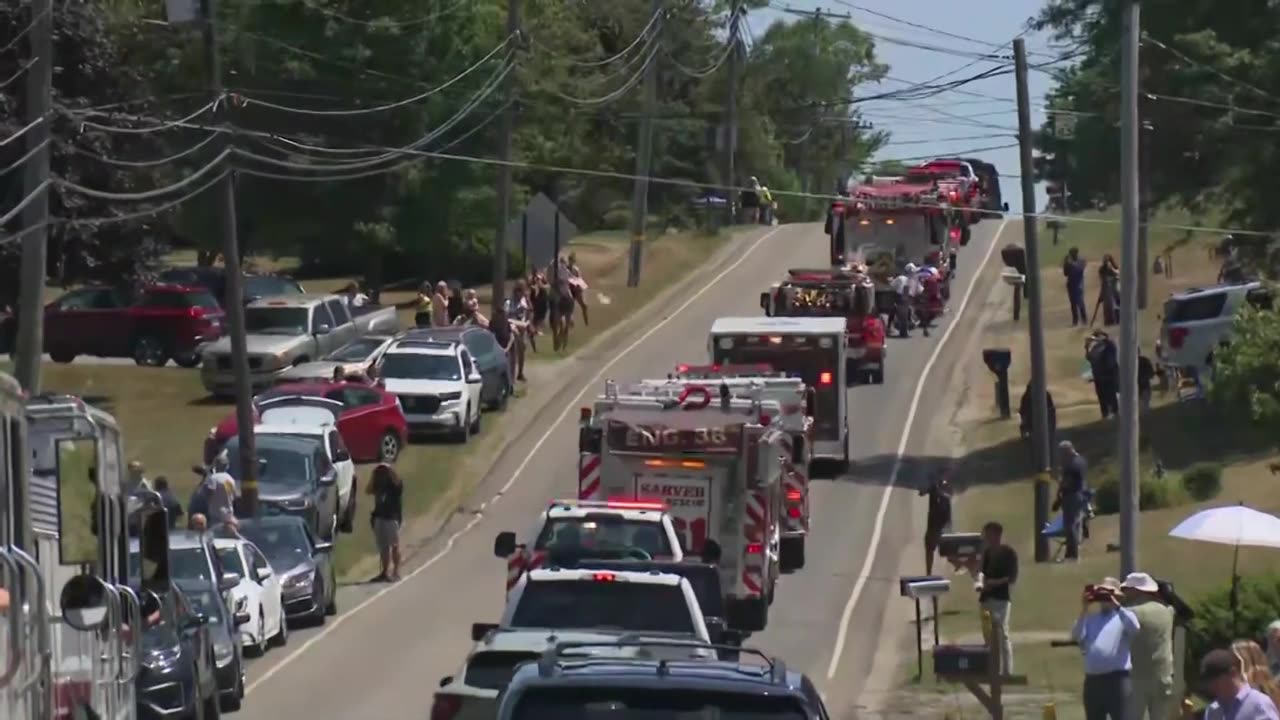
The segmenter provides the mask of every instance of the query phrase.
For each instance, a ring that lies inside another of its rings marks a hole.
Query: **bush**
[[[1265,645],[1263,638],[1267,625],[1276,619],[1277,608],[1280,608],[1280,574],[1269,574],[1240,579],[1236,627],[1233,631],[1229,579],[1214,590],[1201,597],[1189,601],[1196,614],[1189,626],[1185,664],[1188,677],[1195,677],[1199,661],[1208,650],[1228,647],[1235,639],[1251,639]],[[1229,568],[1222,567],[1223,575],[1229,573]]]
[[[1219,495],[1222,490],[1222,466],[1212,463],[1199,463],[1188,468],[1181,476],[1181,482],[1182,486],[1190,497],[1197,501],[1207,501]]]
[[[1139,496],[1139,510],[1149,510],[1172,506],[1174,497],[1166,480],[1149,477],[1140,481]],[[1107,477],[1094,487],[1094,508],[1098,515],[1117,514],[1120,509],[1120,487],[1118,478]]]

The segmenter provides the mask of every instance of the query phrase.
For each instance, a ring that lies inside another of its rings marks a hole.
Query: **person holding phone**
[[[1122,606],[1122,588],[1118,579],[1107,577],[1098,585],[1087,585],[1082,594],[1082,610],[1071,631],[1071,638],[1078,644],[1084,659],[1083,701],[1086,720],[1125,720],[1132,690],[1130,674],[1132,669],[1131,644],[1140,627],[1137,617],[1131,610]]]

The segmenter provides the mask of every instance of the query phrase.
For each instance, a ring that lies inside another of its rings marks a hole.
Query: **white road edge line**
[[[963,314],[977,285],[978,280],[990,259],[1002,233],[1009,221],[1005,218],[997,229],[981,262],[977,267],[959,307],[932,352],[917,381],[891,470],[884,488],[872,531],[872,536],[860,571],[842,614],[831,659],[826,676],[829,682],[837,673],[843,653],[852,616],[875,560],[890,499],[899,473],[923,390],[933,366]]]
[[[679,315],[744,262],[765,241],[787,226],[780,225],[760,237],[749,246],[736,261],[726,267],[684,302],[611,359],[587,382],[540,438],[495,496],[485,503],[467,524],[449,537],[441,550],[405,576],[401,582],[383,588],[346,612],[335,617],[319,632],[263,673],[245,688],[246,696],[339,627],[346,621],[388,593],[400,587],[434,565],[452,550],[455,543],[483,519],[483,511],[497,503],[512,486],[561,422],[576,410],[584,395],[594,387],[614,365]]]

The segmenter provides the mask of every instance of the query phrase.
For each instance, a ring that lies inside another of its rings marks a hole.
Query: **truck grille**
[[[436,412],[439,408],[440,404],[440,399],[436,396],[400,396],[399,398],[403,409],[407,412],[411,412],[431,414]]]
[[[229,356],[221,356],[217,358],[217,368],[220,370],[230,370],[232,366],[231,359]]]

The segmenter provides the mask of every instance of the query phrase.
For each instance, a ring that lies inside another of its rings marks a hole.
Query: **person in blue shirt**
[[[1139,622],[1134,613],[1121,606],[1121,583],[1114,578],[1107,578],[1098,586],[1086,586],[1082,599],[1082,611],[1071,632],[1071,637],[1079,646],[1084,659],[1083,703],[1087,720],[1125,720],[1126,708],[1131,691],[1130,674],[1131,669],[1130,644],[1139,627]]]
[[[1231,650],[1215,649],[1206,654],[1201,662],[1200,675],[1204,688],[1214,700],[1205,711],[1205,720],[1280,720],[1280,712],[1273,701],[1265,694],[1249,686],[1244,676],[1242,660]]]
[[[1080,257],[1078,248],[1073,247],[1068,252],[1063,264],[1063,274],[1066,280],[1066,288],[1072,316],[1072,325],[1087,325],[1089,320],[1084,298],[1084,285],[1086,262]]]

